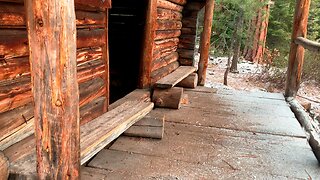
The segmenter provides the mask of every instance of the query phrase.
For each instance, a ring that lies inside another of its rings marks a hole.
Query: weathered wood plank
[[[161,79],[157,81],[155,85],[159,88],[163,88],[165,89],[174,87],[177,84],[185,78],[194,72],[195,72],[196,68],[191,66],[180,66],[180,67],[170,74]]]
[[[29,43],[31,68],[33,84],[33,91],[35,108],[34,113],[36,145],[37,169],[38,179],[78,179],[80,168],[80,134],[79,111],[79,93],[77,79],[77,75],[76,54],[77,44],[74,1],[46,0],[31,0],[26,2],[26,8],[28,24],[28,35]]]

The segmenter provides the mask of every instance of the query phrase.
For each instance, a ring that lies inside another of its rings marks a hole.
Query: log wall
[[[177,51],[179,43],[179,38],[181,34],[182,24],[182,14],[183,8],[186,3],[186,0],[157,0],[157,11],[155,39],[154,41],[153,54],[151,65],[151,84],[153,84],[158,80],[167,75],[180,66],[178,61],[179,57]]]
[[[196,38],[198,12],[203,8],[205,3],[204,2],[200,2],[188,1],[188,3],[186,4],[182,14],[183,14],[182,26],[183,26],[182,30],[181,31],[180,42],[178,47],[179,57],[179,61],[181,65],[190,66],[192,66],[194,61],[194,54]]]
[[[9,136],[25,123],[33,118],[33,97],[31,91],[31,82],[30,71],[29,54],[25,9],[23,1],[2,1],[0,0],[0,141]],[[108,80],[108,74],[106,66],[107,61],[106,30],[105,26],[107,21],[105,9],[95,8],[94,3],[89,6],[83,5],[80,0],[80,4],[76,4],[77,44],[77,72],[80,94],[80,115],[81,123],[87,122],[104,113],[107,109],[108,94],[107,90]]]

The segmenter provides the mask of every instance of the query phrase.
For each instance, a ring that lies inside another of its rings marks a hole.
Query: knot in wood
[[[62,105],[62,104],[61,100],[58,99],[55,104],[57,107],[61,107]]]
[[[44,24],[42,19],[37,19],[37,24],[41,27],[43,27],[43,23]]]

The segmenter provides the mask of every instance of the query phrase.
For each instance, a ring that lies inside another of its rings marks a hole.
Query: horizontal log
[[[110,8],[111,6],[111,0],[102,0],[104,1],[98,0],[74,0],[75,4],[80,5],[90,6],[93,7]],[[21,3],[20,4],[24,3],[24,0],[0,0],[3,2]]]
[[[190,28],[196,28],[197,26],[197,18],[183,18],[182,21],[183,27]]]
[[[33,109],[33,103],[29,103],[25,105],[14,109],[10,111],[2,113],[0,113],[0,141],[1,141],[20,129],[21,129],[21,125],[22,125],[32,119],[34,114]]]
[[[171,47],[165,48],[154,52],[153,55],[153,61],[155,61],[156,60],[164,57],[167,56],[173,52],[176,52],[177,48],[177,46],[173,46]]]
[[[86,29],[80,29],[82,30],[77,30],[77,48],[94,47],[102,46],[104,45],[106,40],[105,38],[105,34],[106,34],[104,29],[94,29],[90,30]]]
[[[181,65],[188,66],[193,66],[194,61],[193,58],[179,58],[179,62]]]
[[[155,41],[155,44],[154,51],[158,51],[163,49],[175,46],[177,46],[179,42],[179,38],[169,38],[171,39],[167,39],[159,40]]]
[[[75,3],[81,5],[88,5],[94,7],[109,8],[111,8],[111,0],[75,0]]]
[[[157,4],[159,8],[169,9],[170,10],[174,10],[180,12],[182,12],[183,8],[184,7],[179,5],[166,0],[157,0]]]
[[[152,62],[152,67],[151,71],[154,71],[170,64],[173,62],[178,60],[179,56],[177,52],[173,52],[167,56],[164,57],[156,60]]]
[[[26,28],[26,20],[25,9],[23,4],[19,4],[0,2],[0,27],[6,26],[9,27],[14,28],[18,28],[15,26],[22,27]],[[105,25],[106,19],[105,21],[106,15],[104,12],[95,12],[89,11],[77,10],[76,13],[76,24],[77,26],[90,25]]]
[[[97,98],[103,96],[106,92],[105,84],[104,83],[104,79],[98,77],[89,81],[79,84],[79,88],[81,91],[79,92],[80,94],[79,106],[81,107],[86,104],[87,104]]]
[[[153,84],[159,80],[160,79],[169,74],[175,70],[179,67],[179,63],[176,61],[172,63],[155,71],[154,70],[151,74],[151,83]]]
[[[194,50],[179,49],[178,50],[179,56],[182,58],[192,59],[194,56]]]
[[[315,41],[312,41],[302,37],[297,37],[299,38],[295,39],[295,43],[304,47],[304,48],[317,53],[320,53],[320,43]]]
[[[159,40],[172,38],[179,37],[181,34],[181,30],[158,30],[157,29],[156,34],[155,40]]]
[[[146,126],[139,126],[133,125],[123,133],[123,135],[131,137],[138,137],[147,138],[162,139],[163,137],[164,131],[164,127],[160,127]]]
[[[8,59],[16,57],[28,56],[29,54],[27,33],[26,30],[0,29],[0,58],[4,59]],[[93,47],[97,47],[102,46],[105,44],[105,30],[103,29],[96,29],[90,30],[86,29],[82,29],[77,31],[77,48]]]
[[[11,79],[24,75],[30,74],[30,69],[29,58],[27,57],[23,57],[19,58],[16,58],[4,60],[0,61],[0,81],[7,79]]]
[[[179,12],[167,9],[159,8],[157,8],[157,19],[160,20],[179,20],[179,22],[182,18],[182,14]]]
[[[195,35],[181,35],[179,38],[180,43],[189,44],[195,45],[195,41],[196,37]]]
[[[191,44],[183,42],[180,42],[178,46],[179,49],[192,50],[193,52],[195,48],[195,44]]]
[[[189,27],[185,27],[183,26],[182,30],[181,28],[182,35],[192,35],[196,36],[196,32],[197,32],[196,28]]]
[[[104,113],[104,106],[106,99],[105,97],[100,97],[87,104],[82,107],[80,107],[80,125],[85,124],[100,116]]]
[[[187,2],[187,0],[168,0],[168,1],[181,5],[185,5]]]
[[[3,26],[25,26],[26,23],[25,18],[25,9],[23,5],[24,4],[17,4],[2,2],[0,2],[0,27]]]
[[[309,144],[312,149],[312,150],[318,161],[320,164],[320,131],[318,125],[315,123],[311,123],[314,121],[304,109],[296,99],[292,98],[287,98],[287,102],[289,103],[291,109],[295,115],[297,119],[308,135],[307,136]]]
[[[14,58],[0,61],[0,81],[5,80],[16,78],[21,76],[30,74],[30,67],[29,58],[27,57],[17,57],[19,58]],[[80,66],[91,61],[96,61],[94,60],[102,59],[102,50],[101,46],[96,48],[88,48],[78,49],[77,52],[77,60],[78,66]]]
[[[163,20],[157,20],[157,21],[155,29],[158,30],[179,30],[182,28],[182,24],[181,21],[164,20]]]
[[[103,58],[103,49],[100,47],[95,47],[91,48],[86,48],[78,49],[77,52],[77,66],[79,66],[83,65],[88,62],[98,60]]]
[[[198,75],[197,73],[193,73],[191,74],[176,85],[179,87],[187,88],[191,88],[193,89],[197,87],[198,81]]]
[[[28,45],[27,31],[25,30],[2,29],[1,29],[0,30],[0,59],[7,59],[11,58],[24,56],[28,56],[29,52]]]
[[[78,80],[78,83],[82,83],[89,80],[99,77],[103,77],[105,74],[105,63],[101,60],[95,60],[97,61],[90,62],[78,67],[78,72],[77,76]]]
[[[12,81],[4,81],[0,82],[0,113],[2,113],[13,109],[24,105],[31,102],[32,101],[31,84],[30,85],[31,80],[30,76],[25,76],[27,77],[22,77],[18,79],[16,79]]]
[[[165,108],[180,109],[183,95],[183,88],[177,87],[172,87],[174,88],[166,89],[154,89],[154,90],[152,98],[152,102],[154,102],[155,106],[158,107]]]

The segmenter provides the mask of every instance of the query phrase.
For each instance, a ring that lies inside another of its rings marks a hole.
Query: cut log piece
[[[162,139],[163,137],[164,132],[164,128],[162,127],[144,126],[138,126],[132,125],[124,134],[125,136],[136,137],[151,138],[158,139]]]
[[[154,138],[158,139],[162,139],[164,132],[164,124],[165,116],[163,113],[159,113],[155,110],[153,110],[145,117],[136,123],[125,132],[124,135],[128,136],[137,137]]]
[[[154,102],[156,107],[169,108],[175,109],[179,109],[181,107],[181,103],[183,95],[183,88],[175,87],[174,88],[166,89],[155,89],[153,94],[152,101]]]
[[[9,163],[7,157],[4,156],[6,155],[2,154],[4,153],[0,151],[0,179],[2,180],[6,180],[8,177],[9,173],[8,169],[9,167]]]
[[[190,88],[194,89],[197,86],[198,82],[198,75],[197,73],[193,73],[191,74],[187,77],[177,84],[177,86],[186,88]]]
[[[192,73],[195,72],[196,68],[191,66],[180,66],[180,67],[170,74],[168,75],[156,82],[156,87],[161,88],[171,88],[173,87],[181,81]]]
[[[131,126],[150,112],[153,108],[154,104],[150,102],[146,102],[140,100],[136,101],[128,101],[112,110],[99,117],[92,121],[86,124],[81,126],[81,145],[81,164],[84,164],[86,162],[97,153]],[[27,138],[8,148],[4,151],[5,155],[9,158],[10,164],[10,174],[15,174],[24,175],[33,177],[36,173],[36,169],[35,142],[34,135]]]

